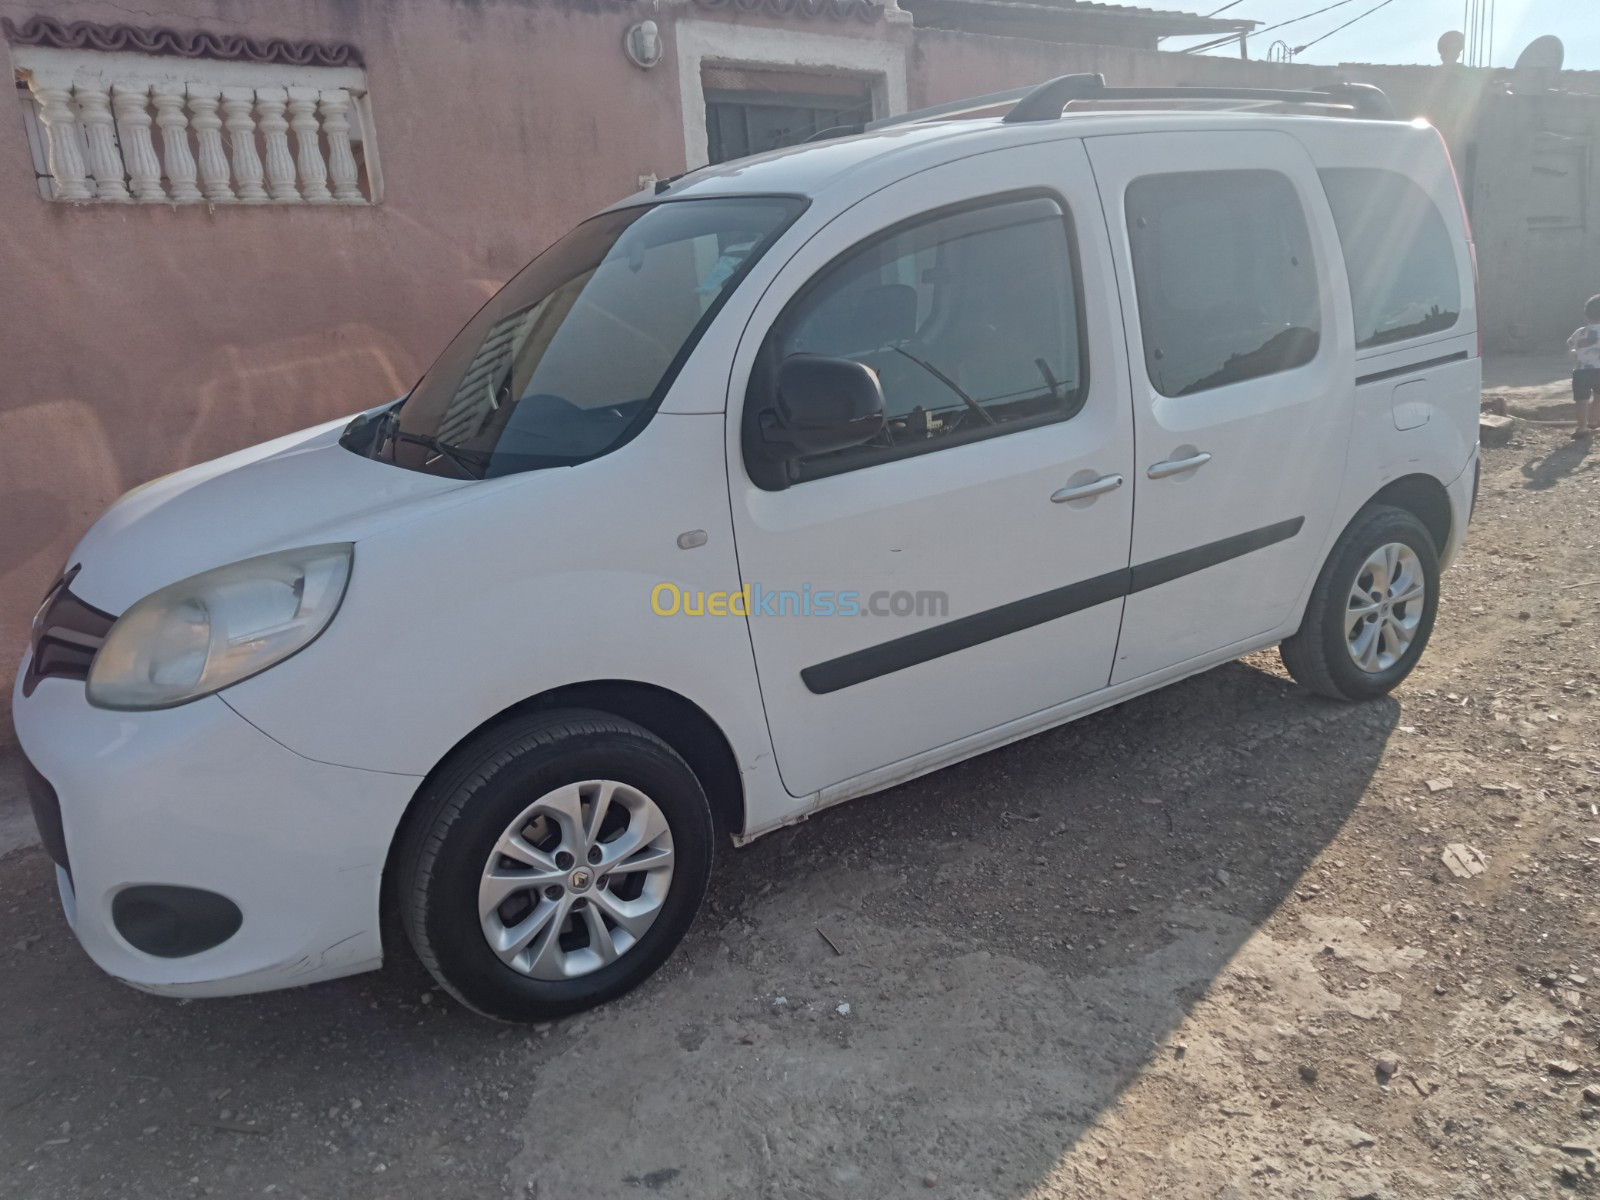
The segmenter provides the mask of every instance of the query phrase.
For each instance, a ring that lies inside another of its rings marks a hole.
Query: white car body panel
[[[1118,316],[1107,306],[1089,303],[1085,314],[1090,351],[1089,396],[1071,420],[772,491],[756,487],[741,470],[740,423],[730,418],[727,430],[735,530],[743,579],[768,591],[948,592],[949,612],[884,620],[752,618],[750,624],[778,765],[790,793],[802,797],[879,767],[1106,687],[1122,613],[1121,598],[828,694],[815,694],[800,676],[803,668],[1126,567],[1134,491],[1131,485],[1073,505],[1051,503],[1051,494],[1081,477],[1132,476],[1132,426]],[[1074,215],[1084,294],[1097,297],[1113,289],[1108,245],[1094,217],[1099,203],[1081,142],[1004,149],[920,172],[863,200],[806,243],[762,297],[734,359],[729,413],[740,412],[756,352],[774,318],[815,273],[860,240],[861,231],[889,227],[905,215],[1015,191],[1051,189]],[[915,721],[884,721],[894,712],[916,713]]]
[[[160,712],[122,713],[93,708],[84,702],[82,683],[46,678],[31,697],[13,696],[18,737],[64,799],[62,816],[70,852],[75,931],[89,956],[105,971],[142,989],[176,995],[227,995],[304,984],[377,967],[383,958],[376,910],[388,842],[420,779],[396,773],[361,771],[315,763],[290,751],[241,719],[216,696]],[[112,898],[127,884],[170,882],[214,890],[234,900],[245,914],[239,933],[213,949],[188,957],[162,958],[135,949],[117,933],[110,916]],[[180,794],[185,811],[176,819],[172,807]],[[183,764],[181,777],[172,772],[175,755]]]
[[[744,278],[688,355],[653,419],[627,444],[581,465],[471,481],[405,470],[341,448],[339,420],[144,485],[113,505],[72,553],[72,594],[109,615],[184,577],[270,551],[335,541],[355,544],[349,587],[336,617],[305,650],[215,695],[163,711],[111,712],[89,705],[82,682],[46,677],[26,696],[19,673],[13,713],[24,752],[58,793],[71,869],[64,896],[85,949],[111,974],[163,994],[225,994],[314,981],[379,963],[379,889],[392,838],[423,780],[473,731],[526,701],[568,686],[611,680],[665,690],[695,705],[725,737],[743,784],[736,841],[1116,703],[1293,634],[1321,564],[1350,519],[1386,486],[1415,477],[1446,492],[1451,528],[1440,556],[1452,562],[1465,534],[1475,484],[1479,355],[1470,245],[1443,145],[1432,129],[1396,123],[1234,113],[1103,113],[1012,126],[983,120],[909,125],[705,169],[618,207],[719,195],[784,194],[809,204]],[[743,463],[740,424],[752,362],[772,321],[806,281],[848,247],[904,219],[955,202],[1024,189],[1057,191],[1072,212],[1086,301],[1090,397],[1074,418],[769,492],[753,485]],[[1289,175],[1308,215],[1320,282],[1323,346],[1307,367],[1190,397],[1157,396],[1146,373],[1120,192],[1140,173],[1267,168]],[[1344,266],[1318,169],[1381,166],[1411,177],[1440,208],[1459,267],[1463,309],[1453,329],[1357,352]],[[823,695],[802,684],[803,668],[1097,575],[1127,570],[1288,518],[1304,518],[1296,536],[1140,591]],[[769,590],[809,586],[948,592],[949,617],[895,622],[655,615],[652,589],[729,593],[752,581]],[[162,959],[135,950],[115,932],[108,908],[121,887],[163,882],[218,890],[245,911],[239,934],[190,957]],[[1088,474],[1123,474],[1125,484],[1085,505],[1051,504],[1050,493]],[[1152,481],[1146,469],[1190,444],[1214,458],[1190,474]]]
[[[1451,329],[1356,351],[1357,386],[1350,446],[1337,509],[1335,535],[1363,504],[1386,485],[1412,474],[1454,483],[1464,472],[1470,485],[1478,448],[1478,413],[1482,387],[1482,364],[1478,344],[1478,302],[1475,257],[1449,156],[1438,130],[1423,124],[1302,121],[1293,134],[1312,155],[1318,168],[1379,168],[1399,171],[1427,194],[1442,217],[1456,258],[1461,306],[1458,322]],[[1466,529],[1472,499],[1469,485],[1465,506],[1454,511],[1451,544],[1440,549],[1444,566],[1452,563]],[[1396,420],[1396,390],[1405,387],[1412,396],[1421,385],[1421,399],[1399,401],[1422,409],[1406,416],[1404,430]]]
[[[391,469],[351,453],[337,444],[348,417],[152,481],[126,494],[91,528],[70,556],[69,563],[87,566],[73,588],[84,601],[115,614],[159,588],[216,566],[280,549],[355,539],[410,519],[418,509],[462,488],[465,481]]]
[[[275,739],[318,761],[365,769],[425,774],[478,725],[531,696],[580,681],[623,680],[668,688],[715,716],[735,751],[749,795],[781,798],[758,694],[748,631],[738,619],[657,616],[650,608],[651,590],[664,581],[691,592],[738,591],[718,416],[658,415],[632,443],[578,468],[530,472],[477,484],[466,509],[445,508],[357,542],[351,584],[338,617],[310,651],[220,693],[228,704]],[[704,530],[707,543],[690,551],[678,548],[679,534]],[[360,721],[327,721],[328,711],[360,713]]]
[[[1122,683],[1271,630],[1288,620],[1307,580],[1319,569],[1334,514],[1330,501],[1343,475],[1353,411],[1344,401],[1354,372],[1353,337],[1344,262],[1315,168],[1303,148],[1288,133],[1144,133],[1088,140],[1089,153],[1100,186],[1123,296],[1136,294],[1126,223],[1125,190],[1132,180],[1170,174],[1233,169],[1273,172],[1289,178],[1306,212],[1319,287],[1322,335],[1316,358],[1302,367],[1188,395],[1164,396],[1147,374],[1139,305],[1125,304],[1124,317],[1132,373],[1137,452],[1132,478],[1136,508],[1131,562],[1149,565],[1227,539],[1302,521],[1299,531],[1274,543],[1130,595],[1111,682]],[[1212,456],[1201,466],[1163,478],[1150,477],[1160,464],[1199,454]]]

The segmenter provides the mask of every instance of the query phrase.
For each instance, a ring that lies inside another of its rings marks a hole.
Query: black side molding
[[[827,694],[1163,584],[1296,536],[1305,525],[1303,515],[1126,569],[1121,569],[976,613],[801,669],[801,678],[808,690],[817,695]]]
[[[1356,381],[1357,387],[1416,372],[1467,360],[1472,356],[1468,351],[1464,350],[1453,354],[1427,360],[1358,377]]]
[[[1137,593],[1294,537],[1304,525],[1305,517],[1298,517],[1167,556],[1131,568],[1129,594]]]
[[[963,617],[803,669],[800,676],[809,690],[816,694],[826,694],[1014,633],[1127,595],[1127,570],[1122,569]]]

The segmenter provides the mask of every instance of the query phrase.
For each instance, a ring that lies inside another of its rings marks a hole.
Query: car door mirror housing
[[[776,459],[789,459],[834,451],[861,444],[881,431],[885,422],[885,405],[878,376],[870,367],[849,359],[810,355],[794,355],[783,360],[777,372],[771,406],[762,415],[761,444],[768,455]]]

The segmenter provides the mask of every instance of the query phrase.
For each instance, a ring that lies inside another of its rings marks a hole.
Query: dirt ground
[[[991,1200],[1293,1197],[1481,1200],[1600,1194],[1600,699],[1600,448],[1569,442],[1564,427],[1524,423],[1510,446],[1486,451],[1481,501],[1466,557],[1447,578],[1438,631],[1418,673],[1390,700],[1355,707],[1320,701],[1294,688],[1270,652],[818,818],[722,857],[709,908],[665,971],[633,995],[597,1013],[531,1031],[489,1024],[450,1004],[407,955],[377,974],[258,998],[186,1003],[144,997],[99,974],[61,922],[46,858],[34,847],[0,859],[0,1197],[134,1197],[817,1198],[925,1196]],[[1555,390],[1505,393],[1533,416],[1559,416]],[[1458,879],[1446,853],[1483,869]]]

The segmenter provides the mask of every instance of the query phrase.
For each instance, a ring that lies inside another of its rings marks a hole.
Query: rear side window
[[[1319,293],[1307,223],[1299,197],[1288,178],[1270,170],[1163,174],[1134,180],[1126,190],[1127,217],[1148,376],[1163,396],[1189,395],[1299,367],[1315,359],[1321,340]]]
[[[1460,316],[1461,298],[1458,265],[1444,220],[1430,197],[1408,177],[1389,170],[1368,168],[1331,168],[1320,172],[1344,252],[1350,285],[1358,349],[1382,345],[1453,328]]]

